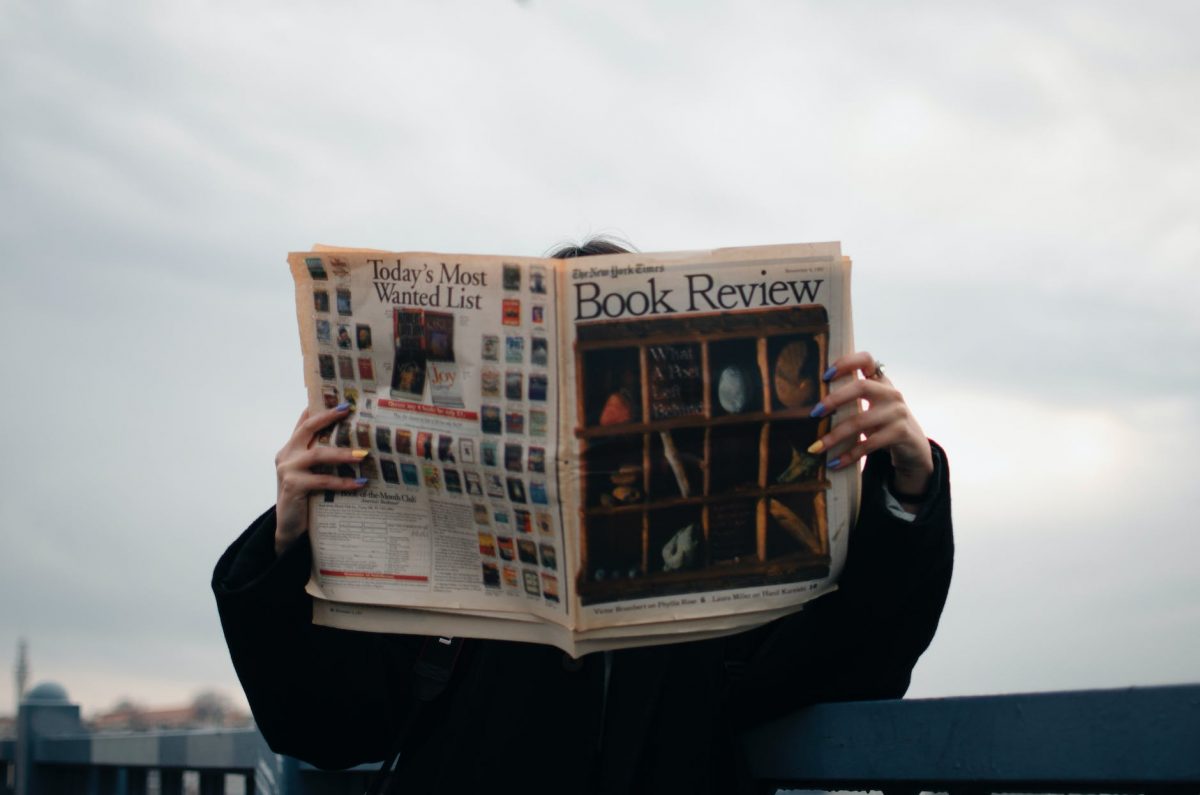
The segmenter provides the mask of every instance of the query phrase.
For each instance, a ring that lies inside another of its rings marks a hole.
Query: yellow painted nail
[[[822,440],[819,439],[807,448],[807,452],[811,454],[818,454],[824,450],[824,445]]]
[[[365,458],[369,454],[369,450],[365,449],[355,449],[351,452],[354,458],[360,460]]]

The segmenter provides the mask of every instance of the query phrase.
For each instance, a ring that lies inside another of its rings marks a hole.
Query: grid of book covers
[[[332,407],[345,400],[355,408],[347,420],[321,432],[316,443],[371,451],[360,463],[339,465],[337,475],[366,478],[375,485],[356,504],[352,521],[321,508],[339,497],[328,493],[313,507],[319,529],[332,517],[337,530],[315,533],[323,552],[318,574],[329,592],[402,587],[462,589],[467,567],[485,594],[495,592],[560,604],[561,525],[551,508],[554,473],[549,469],[554,391],[548,372],[555,329],[548,308],[552,287],[546,267],[513,262],[472,270],[438,261],[400,265],[375,259],[354,278],[346,256],[313,254],[302,259],[312,284],[309,314],[322,406]],[[428,517],[440,532],[414,538],[412,529]],[[461,530],[470,527],[469,552]],[[396,544],[396,527],[407,527]]]

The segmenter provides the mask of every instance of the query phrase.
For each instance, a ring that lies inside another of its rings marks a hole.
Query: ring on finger
[[[883,363],[879,362],[876,362],[874,371],[866,375],[866,378],[874,380],[880,380],[884,377]]]

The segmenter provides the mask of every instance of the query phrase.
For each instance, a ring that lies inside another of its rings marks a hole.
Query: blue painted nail
[[[810,415],[811,418],[818,418],[824,416],[827,410],[822,402],[818,402],[815,407],[811,410]]]
[[[360,477],[355,479],[355,485],[360,486],[366,485],[369,481],[369,479],[364,477]]]
[[[836,469],[839,465],[840,461],[840,457],[836,457],[827,461],[827,467],[831,469]]]
[[[837,366],[831,366],[822,374],[822,380],[826,382],[830,381],[834,376],[837,372]]]
[[[342,412],[346,411],[350,408],[351,404],[347,401],[343,401],[336,406],[334,410],[338,412]]]

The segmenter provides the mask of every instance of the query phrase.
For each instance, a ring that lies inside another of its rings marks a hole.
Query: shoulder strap
[[[437,698],[445,689],[451,678],[463,644],[463,638],[427,637],[413,667],[412,688],[412,698],[398,733],[388,754],[380,768],[372,777],[365,795],[379,795],[391,789],[389,784],[407,739],[423,706]]]

